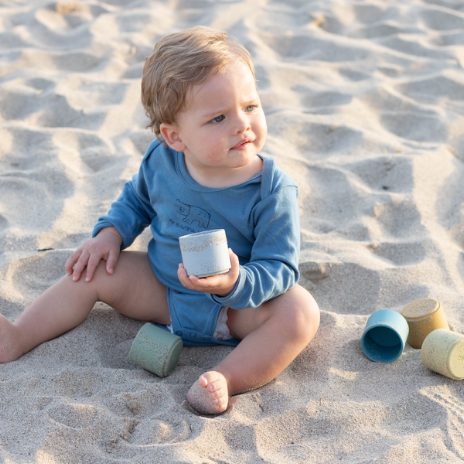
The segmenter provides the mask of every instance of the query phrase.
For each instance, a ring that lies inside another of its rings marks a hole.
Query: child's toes
[[[224,376],[220,373],[216,371],[209,371],[201,376],[191,387],[187,395],[187,399],[189,403],[195,410],[201,414],[220,414],[227,410],[229,400],[227,382]]]

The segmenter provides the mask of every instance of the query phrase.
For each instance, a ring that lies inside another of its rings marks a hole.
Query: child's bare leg
[[[265,304],[260,309],[228,310],[229,319],[228,324],[232,334],[243,341],[220,363],[212,370],[202,375],[189,391],[187,397],[191,405],[200,413],[213,414],[224,412],[227,408],[230,396],[262,386],[275,378],[288,366],[313,338],[319,326],[319,310],[316,302],[308,292],[298,285],[283,295]]]
[[[100,263],[94,278],[88,283],[82,278],[76,283],[68,276],[64,277],[38,297],[13,323],[0,316],[0,362],[7,362],[17,358],[43,342],[59,336],[83,322],[97,301],[103,301],[125,315],[136,319],[166,323],[170,320],[167,305],[165,288],[158,282],[150,268],[146,253],[122,252],[113,275],[106,273],[104,263]]]

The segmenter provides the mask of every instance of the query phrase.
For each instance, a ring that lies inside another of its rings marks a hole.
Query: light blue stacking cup
[[[409,327],[407,321],[401,313],[388,309],[380,309],[371,314],[367,321],[365,328],[360,341],[361,351],[371,360],[377,362],[389,363],[394,361],[400,357],[404,349],[409,331]]]

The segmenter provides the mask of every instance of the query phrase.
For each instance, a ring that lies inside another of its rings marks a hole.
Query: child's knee
[[[320,312],[317,303],[310,293],[302,287],[298,285],[290,290],[288,294],[289,299],[286,316],[287,316],[289,325],[295,337],[303,339],[311,340],[318,330],[320,321]]]

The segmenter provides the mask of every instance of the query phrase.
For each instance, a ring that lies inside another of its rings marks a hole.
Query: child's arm
[[[125,184],[122,192],[119,197],[112,205],[108,213],[99,219],[92,233],[93,238],[87,241],[79,248],[73,254],[67,261],[65,265],[66,272],[78,281],[86,268],[86,282],[91,280],[98,265],[101,260],[106,260],[106,269],[109,274],[113,273],[118,260],[120,251],[129,246],[150,222],[154,214],[150,201],[145,180],[144,163],[142,162],[139,172],[133,179]]]
[[[149,200],[143,174],[142,167],[140,172],[130,181],[125,184],[122,192],[117,200],[112,204],[110,209],[107,214],[99,219],[91,235],[95,237],[104,229],[108,227],[112,227],[117,230],[122,240],[121,248],[124,249],[130,246],[137,236],[151,223],[154,213]]]
[[[98,235],[103,228],[111,227],[115,228],[119,234],[122,240],[121,249],[129,247],[135,239],[151,222],[155,214],[150,197],[148,184],[153,181],[153,166],[150,161],[152,157],[158,150],[163,148],[164,145],[155,139],[148,147],[141,164],[138,172],[130,181],[125,184],[122,192],[119,197],[112,205],[108,213],[104,216],[100,217],[92,233],[93,238]]]

